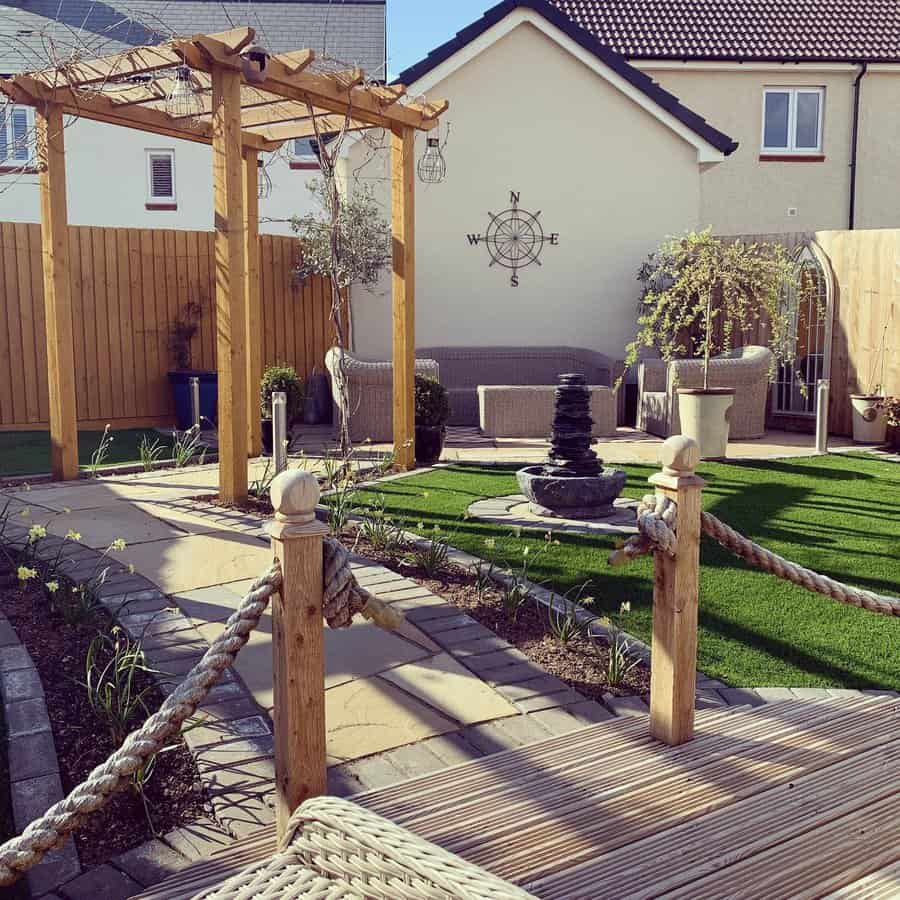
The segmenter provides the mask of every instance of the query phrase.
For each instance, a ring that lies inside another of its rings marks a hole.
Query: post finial
[[[283,471],[271,482],[270,497],[275,513],[276,522],[292,525],[300,525],[307,524],[315,520],[315,509],[320,497],[320,491],[318,481],[312,473],[297,469]]]
[[[668,438],[663,444],[660,450],[660,461],[663,467],[663,474],[677,477],[693,475],[696,468],[700,461],[700,449],[697,443],[691,438],[684,435],[677,435]]]

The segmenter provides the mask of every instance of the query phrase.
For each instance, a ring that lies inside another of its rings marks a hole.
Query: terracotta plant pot
[[[885,396],[865,394],[853,394],[851,398],[853,413],[852,417],[853,425],[853,440],[858,443],[873,444],[881,444],[885,442],[887,426],[885,412],[883,406]]]
[[[426,466],[431,466],[439,460],[443,450],[446,433],[446,427],[442,425],[415,425],[415,457],[417,465]]]
[[[730,415],[734,400],[734,390],[729,388],[720,388],[700,389],[686,388],[678,390],[681,433],[693,439],[700,446],[701,459],[725,459],[727,452],[727,447],[730,429]]]

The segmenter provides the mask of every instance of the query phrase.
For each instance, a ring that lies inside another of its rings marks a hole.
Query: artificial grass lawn
[[[15,431],[0,433],[0,476],[42,474],[50,471],[50,440],[48,431]],[[162,435],[151,429],[124,429],[111,431],[113,438],[105,464],[126,464],[140,462],[139,447],[144,434],[149,434],[150,442],[159,437],[160,443],[170,448],[172,443],[171,438]],[[85,467],[90,464],[92,455],[99,445],[103,431],[78,431],[80,466]],[[172,451],[167,451],[163,456],[170,457]]]
[[[736,686],[796,686],[900,689],[900,620],[848,607],[752,569],[706,537],[701,550],[699,668],[707,674]],[[752,539],[798,563],[846,582],[885,594],[900,595],[900,465],[859,456],[836,456],[700,466],[699,473],[708,481],[704,493],[704,507]],[[370,503],[383,495],[386,513],[403,519],[409,530],[423,532],[439,526],[454,545],[484,558],[495,552],[499,561],[522,561],[524,547],[529,547],[529,578],[562,592],[575,591],[589,579],[587,606],[599,614],[617,611],[623,601],[630,601],[633,610],[621,619],[627,631],[649,642],[651,626],[652,560],[646,557],[621,568],[609,568],[605,559],[616,543],[614,537],[558,534],[559,545],[546,546],[541,532],[525,532],[518,538],[509,529],[463,518],[468,505],[476,499],[518,493],[513,468],[458,465],[387,483],[357,495],[360,503]],[[629,464],[625,496],[637,498],[651,490],[646,480],[657,468]],[[496,551],[486,548],[485,538],[496,539]]]

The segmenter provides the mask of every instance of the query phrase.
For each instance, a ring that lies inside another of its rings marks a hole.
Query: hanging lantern
[[[187,66],[179,66],[175,72],[174,82],[165,102],[165,110],[171,117],[195,120],[203,113],[203,105],[200,97],[195,88],[191,75],[191,69]]]
[[[446,178],[446,162],[441,151],[440,143],[438,138],[428,137],[425,153],[418,162],[417,169],[419,180],[424,183],[440,183]]]
[[[241,52],[242,71],[247,83],[260,84],[266,80],[268,64],[270,54],[260,44],[252,43]]]
[[[258,199],[266,199],[272,194],[273,184],[271,178],[262,160],[257,160],[258,168]]]

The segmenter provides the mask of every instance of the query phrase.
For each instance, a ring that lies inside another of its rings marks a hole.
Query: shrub
[[[294,367],[283,363],[270,366],[264,372],[260,385],[261,417],[268,419],[272,417],[272,395],[276,392],[285,392],[287,396],[287,416],[289,424],[299,416],[303,400],[303,385]]]
[[[424,376],[416,375],[415,382],[415,419],[416,425],[425,426],[442,426],[446,423],[450,415],[450,405],[447,389],[437,380]]]

